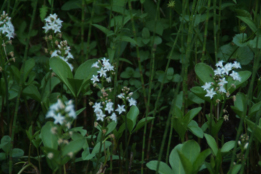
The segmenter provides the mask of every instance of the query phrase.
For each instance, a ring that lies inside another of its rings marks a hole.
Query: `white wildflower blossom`
[[[230,75],[233,79],[234,80],[242,81],[241,80],[241,78],[237,72],[233,71],[232,72]]]
[[[113,110],[113,106],[112,108],[113,104],[112,102],[108,102],[107,104],[106,102],[106,105],[105,110],[110,114]]]
[[[106,79],[106,72],[108,71],[103,68],[101,68],[98,72],[100,76],[101,77],[105,77]]]
[[[218,80],[220,81],[218,84],[219,86],[223,86],[228,83],[226,80],[225,76],[224,78]]]
[[[1,19],[0,22],[0,33],[4,34],[7,38],[8,36],[9,41],[12,38],[14,38],[15,32],[14,27],[11,21],[11,17],[8,17],[8,13],[7,15],[4,10],[3,13],[0,18]]]
[[[211,82],[206,82],[205,85],[201,86],[204,90],[208,90],[211,86]]]
[[[125,98],[124,97],[124,93],[120,93],[117,97],[121,99]]]
[[[98,62],[94,62],[96,63],[93,63],[91,67],[100,68],[98,64],[100,63]]]
[[[121,113],[126,111],[124,107],[126,106],[124,105],[119,105],[118,103],[118,108],[116,109],[117,113],[118,111],[120,115]]]
[[[46,22],[44,27],[43,28],[45,31],[46,34],[49,30],[53,30],[55,32],[53,33],[61,32],[62,23],[63,21],[59,19],[57,15],[55,14],[50,14],[46,19],[45,17],[45,22]]]
[[[133,106],[131,105],[136,106],[137,101],[135,99],[131,98],[129,99],[128,99],[130,107],[131,106]]]
[[[101,103],[96,103],[93,105],[94,111],[95,112],[102,110],[101,109]]]
[[[207,94],[204,96],[209,97],[212,99],[213,97],[216,93],[213,89],[212,87],[210,90],[207,90]]]
[[[235,61],[234,61],[232,65],[232,67],[237,69],[241,68],[241,66],[239,62]]]
[[[223,62],[225,61],[221,60],[220,61],[216,63],[216,67],[221,67],[222,69],[223,65]]]
[[[101,111],[103,110],[100,110],[96,112],[97,120],[98,121],[99,120],[103,121],[106,115]]]
[[[114,121],[115,122],[117,122],[117,115],[115,113],[112,113],[111,117],[110,115],[110,119]]]
[[[91,79],[92,81],[92,83],[99,82],[99,80],[98,75],[93,75]]]

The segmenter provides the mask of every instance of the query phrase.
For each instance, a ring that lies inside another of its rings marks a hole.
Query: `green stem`
[[[20,103],[20,99],[23,88],[22,86],[24,81],[24,65],[23,63],[21,70],[20,76],[19,87],[18,94],[15,107],[15,111],[14,116],[12,130],[11,142],[10,153],[11,155],[12,153],[14,142],[14,137],[16,126],[17,115],[18,111],[19,103]],[[35,17],[36,11],[38,0],[35,0],[34,5],[34,7],[33,12],[29,29],[29,33],[31,33],[32,28],[34,19]],[[27,57],[29,41],[29,38],[26,39],[28,39],[26,45],[23,61],[24,62],[26,61]],[[12,157],[10,154],[9,159],[9,174],[12,174],[12,168],[13,162]]]
[[[204,38],[204,42],[203,46],[202,55],[201,62],[204,62],[206,58],[205,59],[206,46],[206,42],[207,38],[208,26],[209,16],[210,2],[212,1],[208,0],[208,1],[207,16],[205,24]]]

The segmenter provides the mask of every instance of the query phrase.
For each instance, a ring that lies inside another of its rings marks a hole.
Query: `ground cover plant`
[[[209,173],[214,174],[261,173],[260,145],[261,141],[261,79],[260,75],[261,23],[260,2],[256,0],[172,0],[168,1],[156,0],[19,0],[2,0],[0,8],[0,138],[0,173],[34,173],[38,174],[53,173],[96,173],[179,174]]]

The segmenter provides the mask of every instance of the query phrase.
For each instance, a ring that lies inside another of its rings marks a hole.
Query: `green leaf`
[[[117,125],[117,123],[113,121],[111,122],[107,125],[107,130],[106,135],[110,134],[116,127]]]
[[[36,86],[32,84],[30,85],[25,88],[24,87],[23,94],[30,97],[32,97],[30,98],[37,100],[35,101],[41,102],[41,96]]]
[[[210,148],[212,149],[214,155],[216,156],[218,151],[218,148],[215,140],[211,135],[204,133],[204,135]]]
[[[2,150],[6,153],[10,153],[9,152],[11,149],[11,137],[7,135],[6,135],[2,137],[1,140],[0,149],[4,149]]]
[[[76,116],[77,116],[83,111],[87,108],[85,107],[76,111]]]
[[[61,8],[63,11],[68,11],[69,10],[81,8],[81,0],[70,0],[72,1],[65,2]]]
[[[200,112],[202,108],[200,107],[196,108],[190,110],[186,113],[185,117],[188,117],[189,118],[189,122],[190,121]]]
[[[260,50],[261,46],[261,37],[260,36],[256,36],[253,40],[249,40],[248,43],[249,46],[253,48],[259,48]]]
[[[138,131],[138,130],[144,126],[146,122],[146,118],[142,118],[137,124],[137,125],[133,131],[134,132]],[[154,119],[154,117],[147,117],[147,123]]]
[[[171,152],[169,158],[169,162],[172,168],[173,172],[173,174],[185,174],[185,171],[181,161],[180,157],[178,153],[178,151],[180,151],[183,145],[184,144],[179,144],[175,146]]]
[[[251,30],[255,33],[257,32],[257,28],[253,21],[250,19],[246,17],[238,16],[236,17],[238,18],[248,25]]]
[[[238,92],[236,96],[236,100],[234,102],[235,107],[240,111],[243,112],[246,108],[245,104],[246,102],[246,97],[244,93]]]
[[[228,173],[234,174],[238,174],[241,168],[241,164],[237,164],[233,166],[231,172],[229,171]]]
[[[75,96],[79,96],[80,93],[82,89],[83,85],[83,81],[84,80],[80,79],[67,78],[68,81],[70,85],[73,89],[75,94],[77,95]]]
[[[56,135],[50,131],[54,128],[55,128],[55,126],[53,122],[49,121],[42,127],[41,132],[41,136],[44,146],[52,149],[57,150],[58,148],[58,139],[57,135]]]
[[[0,155],[0,161],[7,159],[6,158],[6,154],[1,152]]]
[[[65,145],[62,149],[62,156],[65,156],[69,154],[67,153],[73,152],[73,154],[75,154],[83,147],[84,141],[85,139],[83,138],[81,139],[79,139],[69,142],[69,144]]]
[[[103,150],[106,149],[110,146],[111,146],[112,143],[108,141],[106,141],[103,143],[102,144],[101,152],[105,151]],[[93,149],[92,154],[94,154],[94,155],[98,153],[99,153],[100,149],[100,144],[101,146],[100,142],[98,142]]]
[[[129,122],[128,123],[128,128],[130,132],[132,131],[136,124],[137,118],[139,114],[139,110],[137,106],[131,106],[131,107],[128,113],[127,114],[127,119],[131,121]]]
[[[259,109],[260,111],[261,105],[261,101],[253,105],[252,106],[249,112],[249,117],[252,116],[258,112]]]
[[[48,7],[46,5],[42,5],[42,7],[40,9],[40,17],[41,21],[45,21],[44,20],[46,16],[48,11]]]
[[[100,30],[104,33],[107,35],[105,36],[110,36],[114,34],[113,31],[110,30],[100,25],[96,24],[91,24]]]
[[[192,166],[193,168],[191,161],[188,159],[187,159],[185,155],[179,151],[178,150],[179,157],[180,155],[180,159],[181,161],[183,166],[186,173],[187,174],[191,174],[192,172],[192,168],[193,170]]]
[[[233,78],[229,76],[227,80],[228,81],[227,86],[229,89],[229,93],[231,94],[237,89],[246,81],[248,80],[251,75],[251,72],[249,71],[242,71],[238,72],[238,73],[241,78],[241,81],[235,81],[232,79]],[[235,88],[231,85],[234,84],[235,86]]]
[[[92,78],[93,75],[97,75],[97,73],[98,69],[93,67],[91,67],[93,63],[97,62],[99,60],[95,59],[91,59],[89,60],[88,60],[83,63],[79,66],[75,72],[74,78],[77,79],[84,79],[82,80],[86,81]]]
[[[117,40],[133,43],[131,44],[137,45],[137,42],[133,39],[127,36],[121,36],[117,38],[119,39]]]
[[[200,153],[200,147],[197,142],[193,140],[188,140],[190,141],[185,141],[187,142],[183,143],[183,145],[180,151],[186,158],[186,160],[187,158],[192,165],[195,161],[197,157]],[[185,167],[184,164],[183,166]]]
[[[207,149],[205,150],[198,155],[193,165],[193,171],[197,173],[198,173],[198,172],[203,164],[204,164],[205,160],[207,157],[208,156],[211,154],[211,150],[209,149]]]
[[[173,172],[169,166],[165,163],[160,161],[159,168],[159,174],[172,174]],[[157,171],[155,170],[157,170],[157,166],[158,162],[159,161],[153,160],[149,162],[145,165],[151,170]]]
[[[245,119],[245,123],[246,122],[248,126],[251,130],[254,135],[255,138],[260,142],[261,142],[261,127],[257,125],[253,122],[248,119]]]
[[[143,38],[147,38],[147,40],[150,36],[150,33],[148,29],[145,27],[144,27],[142,31],[142,36]]]
[[[229,141],[227,142],[222,146],[221,151],[223,153],[227,153],[228,152],[235,147],[235,141]]]
[[[248,42],[246,42],[247,38],[247,34],[245,33],[239,33],[241,34],[236,34],[233,38],[233,44],[234,42],[237,46],[241,47],[243,47],[247,46]]]
[[[214,72],[212,68],[206,64],[204,63],[200,63],[196,64],[195,68],[195,72],[199,79],[205,84],[207,82],[214,82],[213,78],[214,76]]]
[[[217,57],[226,62],[235,51],[238,47],[235,45],[230,44],[226,44],[226,45],[221,46],[218,51]]]
[[[62,81],[70,90],[74,97],[76,97],[76,95],[74,91],[74,89],[71,85],[68,80],[68,78],[71,78],[72,80],[73,76],[70,68],[66,63],[66,62],[59,58],[54,57],[49,60],[50,66],[55,73]]]
[[[25,82],[29,74],[35,65],[35,63],[34,59],[30,59],[26,60],[26,61],[24,65],[24,82]]]
[[[151,21],[146,22],[146,27],[152,32],[154,32],[159,35],[162,36],[164,30],[162,22],[158,21],[156,22],[155,20],[151,20]]]
[[[203,138],[203,130],[199,127],[197,122],[193,120],[191,120],[191,121],[188,125],[188,129],[195,135],[200,138]]]
[[[14,148],[12,151],[12,157],[14,158],[18,158],[23,156],[24,155],[24,151],[23,150],[18,148]]]

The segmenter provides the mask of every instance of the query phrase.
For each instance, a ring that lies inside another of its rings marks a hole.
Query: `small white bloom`
[[[211,86],[211,82],[206,82],[205,85],[201,86],[204,90],[208,90]]]
[[[237,72],[233,71],[232,72],[230,75],[233,79],[234,80],[242,81],[241,80],[241,78]]]
[[[112,102],[108,102],[107,104],[106,102],[106,108],[105,109],[110,115],[111,111],[113,111],[113,106],[112,108],[113,104]]]
[[[111,113],[113,114],[110,116],[110,119],[116,122],[117,122],[117,115],[115,113]]]
[[[111,77],[107,77],[109,78],[106,78],[106,80],[109,84],[111,81]]]
[[[93,63],[91,67],[100,68],[98,64],[100,62],[97,62]]]
[[[101,110],[101,103],[96,103],[93,105],[94,111],[94,112],[98,112],[97,111]]]
[[[225,86],[220,86],[219,91],[222,93],[226,93],[227,92],[225,88],[223,87]]]
[[[124,97],[124,94],[122,93],[120,93],[117,97],[121,99],[125,98]]]
[[[234,61],[232,65],[232,67],[237,69],[240,68],[241,68],[241,66],[239,62],[235,61]]]
[[[221,60],[220,61],[216,63],[216,67],[221,67],[222,69],[223,65],[223,62],[225,61]]]
[[[227,63],[222,69],[223,72],[221,73],[228,75],[229,73],[230,70],[231,72],[232,68],[232,64],[231,63]]]
[[[100,109],[99,112],[96,112],[97,120],[98,121],[99,120],[103,121],[105,116],[107,115],[103,114],[103,113]]]
[[[91,77],[92,83],[99,82],[99,80],[98,75],[93,75],[92,79]]]
[[[124,105],[119,105],[118,103],[118,108],[116,109],[117,113],[118,111],[120,115],[121,113],[126,111],[124,107],[126,106]]]
[[[216,68],[218,69],[214,70],[214,75],[222,75],[222,68]]]
[[[52,117],[56,120],[54,120],[54,124],[58,124],[58,122],[61,126],[63,124],[64,118],[59,112],[55,117]]]
[[[104,56],[103,60],[102,58],[103,64],[109,63],[109,59],[106,59]]]
[[[113,71],[114,69],[114,68],[109,62],[105,62],[104,64],[103,62],[104,68],[105,70],[109,71]]]
[[[225,77],[221,79],[218,80],[221,81],[217,84],[220,86],[223,86],[228,83],[225,78]]]
[[[244,146],[245,151],[246,150],[249,144],[250,143],[246,143]]]
[[[137,101],[135,99],[131,98],[127,101],[129,101],[129,105],[132,106],[132,105],[136,106]]]
[[[103,68],[101,68],[100,71],[97,72],[99,73],[101,77],[106,77],[106,72],[108,71]]]
[[[213,97],[216,93],[213,89],[212,87],[210,90],[207,90],[207,94],[204,96],[209,97],[212,99]]]

